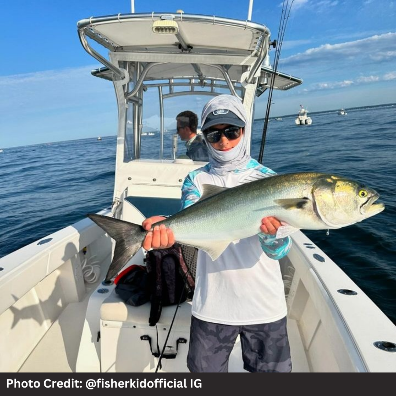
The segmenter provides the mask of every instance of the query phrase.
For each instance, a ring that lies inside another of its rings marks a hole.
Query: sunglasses
[[[216,143],[220,141],[222,134],[229,140],[234,140],[240,137],[241,133],[241,128],[237,126],[231,126],[229,127],[224,129],[214,130],[213,129],[203,132],[204,135],[206,139],[209,143]]]

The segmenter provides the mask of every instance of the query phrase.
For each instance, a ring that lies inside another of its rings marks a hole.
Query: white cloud
[[[309,4],[309,1],[307,0],[294,0],[293,5],[292,3],[292,8],[293,10],[297,10],[304,7],[305,6]],[[283,3],[280,4],[283,5]]]
[[[309,88],[305,91],[307,92],[311,91],[320,90],[331,89],[348,87],[354,84],[354,81],[348,80],[342,80],[344,81],[334,82],[325,82],[314,84],[313,84],[309,90]]]
[[[389,51],[379,52],[375,54],[370,54],[371,59],[372,59],[375,61],[383,61],[390,60],[394,58],[396,58],[396,50],[392,51]]]
[[[331,81],[315,83],[311,84],[308,88],[303,89],[303,92],[310,92],[326,90],[333,90],[339,88],[347,88],[353,86],[363,85],[383,81],[387,81],[396,79],[396,72],[390,72],[392,73],[387,73],[381,76],[370,75],[368,76],[359,76],[353,80]]]
[[[86,67],[76,68],[69,68],[58,70],[52,70],[42,71],[16,75],[0,76],[0,86],[16,86],[22,84],[32,83],[45,84],[49,83],[52,81],[62,81],[66,80],[70,81],[74,80],[78,78],[89,76],[91,70],[96,67],[91,66]]]
[[[299,0],[295,0],[291,2],[289,0],[288,4],[289,6],[292,5],[292,11],[296,11],[301,9],[304,8],[308,8],[313,11],[317,13],[325,12],[326,11],[330,8],[337,6],[340,2],[337,0],[325,0],[319,1]],[[282,7],[284,3],[286,6],[287,2],[285,1],[280,4],[281,8]]]
[[[319,12],[323,12],[332,7],[334,7],[338,5],[339,1],[334,1],[322,0],[324,1],[320,1],[312,5],[315,7],[315,11]]]
[[[391,80],[392,80],[396,79],[396,71],[392,72],[390,72],[384,75],[383,79],[386,81]]]
[[[8,146],[31,144],[35,142],[45,142],[101,135],[104,136],[114,134],[116,130],[117,110],[113,84],[103,79],[93,77],[90,72],[98,66],[85,67],[70,69],[52,70],[0,77],[0,115],[2,122],[2,133],[7,131]]]
[[[337,62],[337,64],[343,61],[355,61],[359,59],[360,64],[365,64],[380,60],[383,61],[389,61],[396,58],[396,33],[389,32],[385,34],[372,36],[364,39],[336,44],[325,44],[318,47],[309,49],[302,53],[296,54],[282,60],[281,62],[283,66],[310,65],[314,63],[320,63]]]
[[[61,109],[70,108],[87,107],[92,105],[94,97],[96,103],[101,102],[103,97],[114,97],[114,93],[113,85],[108,81],[93,77],[90,72],[96,67],[89,66],[80,68],[56,70],[52,70],[16,75],[6,76],[0,77],[0,111],[5,117],[9,112],[14,113],[17,108],[20,115],[27,114],[47,113],[57,111]]]
[[[355,80],[359,83],[367,83],[376,82],[380,80],[380,77],[378,76],[362,76],[356,79],[358,80]]]

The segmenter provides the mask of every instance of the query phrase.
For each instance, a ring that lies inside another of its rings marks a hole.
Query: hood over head
[[[232,95],[225,94],[214,97],[204,106],[201,117],[201,130],[204,131],[214,125],[221,124],[227,124],[245,127],[244,132],[240,141],[237,146],[228,151],[221,151],[215,150],[209,142],[207,142],[209,157],[209,161],[214,168],[221,173],[225,173],[245,166],[251,158],[248,153],[247,146],[251,133],[251,125],[247,118],[245,109],[240,99]]]

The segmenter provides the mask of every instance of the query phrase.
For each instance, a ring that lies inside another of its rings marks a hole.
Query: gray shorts
[[[237,326],[220,324],[202,321],[192,316],[189,349],[187,360],[187,366],[191,372],[228,372],[228,361],[235,342],[238,335],[240,336],[244,369],[250,372],[290,372],[292,367],[290,353],[286,324],[287,324],[286,317],[275,322],[262,324]]]

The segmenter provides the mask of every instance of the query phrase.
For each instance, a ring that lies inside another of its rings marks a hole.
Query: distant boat
[[[338,112],[338,115],[347,115],[347,113],[344,109],[340,109]]]
[[[300,110],[296,119],[295,120],[296,125],[310,125],[312,124],[312,120],[311,117],[308,117],[308,110],[306,109],[301,105],[300,106]]]
[[[282,121],[282,118],[280,117],[275,118],[276,121]]]
[[[0,153],[4,152],[3,151],[3,149],[0,149]]]
[[[96,139],[98,140],[102,140],[102,138],[100,136]]]

